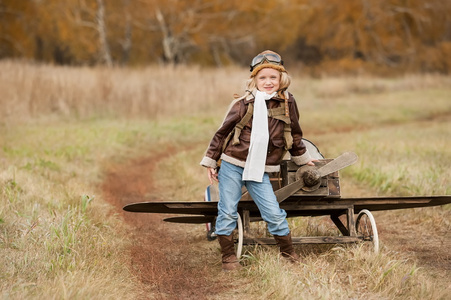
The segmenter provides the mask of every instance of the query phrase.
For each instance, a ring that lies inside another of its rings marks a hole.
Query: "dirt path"
[[[161,201],[165,199],[154,199],[156,192],[152,183],[156,164],[160,160],[168,157],[169,151],[157,153],[122,164],[108,166],[105,180],[102,187],[105,198],[117,208],[117,213],[121,214],[125,221],[129,224],[133,245],[130,250],[131,258],[130,264],[135,273],[139,276],[141,283],[141,299],[221,299],[239,297],[242,283],[235,282],[232,276],[225,275],[221,270],[219,260],[220,255],[216,242],[208,243],[207,250],[199,249],[199,245],[205,245],[205,235],[199,236],[199,229],[195,235],[191,227],[163,222],[162,216],[154,214],[135,214],[122,211],[122,207],[126,204],[137,201]],[[398,222],[393,222],[390,213],[379,212],[376,216],[381,240],[390,250],[410,253],[412,258],[418,259],[420,267],[425,267],[445,276],[451,276],[451,259],[449,251],[451,244],[451,236],[448,232],[431,233],[430,238],[418,238],[418,233],[411,227],[407,230]]]
[[[199,238],[190,234],[191,228],[168,223],[162,221],[162,216],[154,214],[137,214],[124,212],[122,208],[125,204],[145,199],[146,201],[161,200],[152,198],[153,191],[152,176],[158,159],[164,159],[167,154],[157,153],[151,156],[134,160],[122,165],[109,166],[107,172],[105,180],[102,186],[104,195],[108,201],[116,207],[118,212],[129,225],[133,243],[130,252],[132,269],[139,276],[141,283],[141,299],[210,299],[224,293],[231,288],[232,283],[230,278],[221,274],[218,262],[211,259],[211,255],[203,255],[202,250],[195,248]],[[217,243],[213,242],[208,251],[214,254]]]

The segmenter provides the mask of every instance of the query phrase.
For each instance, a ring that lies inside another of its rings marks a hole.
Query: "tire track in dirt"
[[[161,201],[152,197],[155,192],[153,181],[156,170],[156,166],[159,161],[169,157],[174,152],[169,149],[160,152],[151,154],[147,157],[133,159],[124,163],[114,164],[106,167],[105,179],[102,185],[103,194],[107,201],[115,207],[115,212],[119,213],[130,226],[130,234],[132,241],[132,246],[129,250],[131,259],[131,268],[138,276],[141,283],[141,299],[211,299],[215,295],[230,288],[230,281],[211,280],[216,271],[210,269],[219,269],[198,257],[199,253],[193,254],[193,247],[190,243],[190,236],[181,228],[174,224],[168,224],[162,221],[163,217],[157,214],[144,214],[124,212],[121,208],[127,204],[140,201]]]
[[[417,261],[419,265],[432,271],[445,274],[448,279],[451,274],[451,254],[450,250],[451,244],[451,234],[445,229],[429,232],[419,224],[406,225],[404,221],[397,218],[395,213],[388,211],[386,212],[379,212],[375,213],[378,230],[381,242],[391,249],[412,257]],[[435,208],[417,208],[406,210],[406,213],[413,214],[412,210],[418,210],[418,211]]]

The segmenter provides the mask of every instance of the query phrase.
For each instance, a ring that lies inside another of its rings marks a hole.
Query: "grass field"
[[[0,189],[0,297],[4,299],[129,299],[180,298],[161,288],[165,283],[154,276],[154,282],[145,282],[130,264],[133,246],[137,241],[130,236],[134,226],[124,221],[118,209],[111,204],[101,188],[107,173],[115,166],[126,165],[133,159],[156,156],[151,176],[153,191],[151,197],[156,199],[190,201],[202,199],[203,190],[208,183],[205,172],[198,164],[234,93],[241,93],[248,71],[234,68],[228,69],[168,68],[118,69],[64,68],[0,60]],[[305,137],[315,142],[327,158],[349,150],[359,154],[359,163],[341,172],[342,196],[404,195],[451,195],[451,175],[451,77],[429,75],[387,79],[375,78],[333,78],[313,79],[295,75],[291,90],[298,102]],[[451,274],[450,255],[451,206],[377,213],[376,220],[381,227],[382,250],[379,255],[371,254],[359,247],[299,247],[305,264],[290,267],[279,261],[276,249],[267,247],[247,248],[244,271],[234,274],[221,274],[217,245],[204,240],[204,228],[197,225],[183,229],[167,225],[166,230],[181,236],[183,247],[168,251],[168,261],[188,251],[195,253],[187,265],[200,266],[214,279],[204,278],[206,287],[217,288],[217,292],[203,297],[219,299],[247,296],[258,299],[446,299],[451,291],[448,278]],[[310,235],[332,231],[330,224],[322,218],[298,218],[289,220],[293,233]],[[423,259],[410,248],[390,239],[391,232],[401,232],[419,243],[426,243],[438,251],[434,261]]]

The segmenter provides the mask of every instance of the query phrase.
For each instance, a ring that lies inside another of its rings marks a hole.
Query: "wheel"
[[[215,234],[215,230],[214,226],[212,227],[211,228],[211,229],[207,231],[207,240],[209,241],[213,241],[217,239],[217,235]]]
[[[238,214],[237,224],[238,230],[238,239],[237,246],[236,255],[238,259],[241,257],[243,246],[243,234],[244,236],[243,225],[242,220],[240,215]]]
[[[379,241],[377,229],[374,217],[369,210],[364,209],[360,211],[358,215],[355,223],[357,235],[362,237],[363,241],[367,241],[372,242],[374,252],[377,253],[379,252]]]
[[[208,241],[213,241],[217,239],[217,235],[215,233],[215,228],[216,218],[214,218],[212,222],[206,223],[206,228],[207,232],[206,236]]]

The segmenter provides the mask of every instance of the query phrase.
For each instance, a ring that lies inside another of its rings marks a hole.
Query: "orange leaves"
[[[115,63],[145,64],[162,61],[175,64],[179,63],[226,64],[232,61],[245,65],[252,56],[263,49],[269,48],[281,52],[287,60],[304,59],[306,51],[310,53],[304,64],[331,64],[340,61],[344,69],[354,66],[361,68],[361,62],[377,65],[421,70],[425,66],[429,69],[445,72],[450,69],[446,52],[451,41],[451,2],[439,0],[279,0],[269,1],[247,0],[102,0],[51,0],[29,1],[1,0],[0,5],[0,57],[19,56],[60,63],[83,64],[99,63],[103,53],[109,51]],[[103,24],[99,25],[99,6],[103,2]],[[63,56],[56,57],[57,52],[62,52]]]

